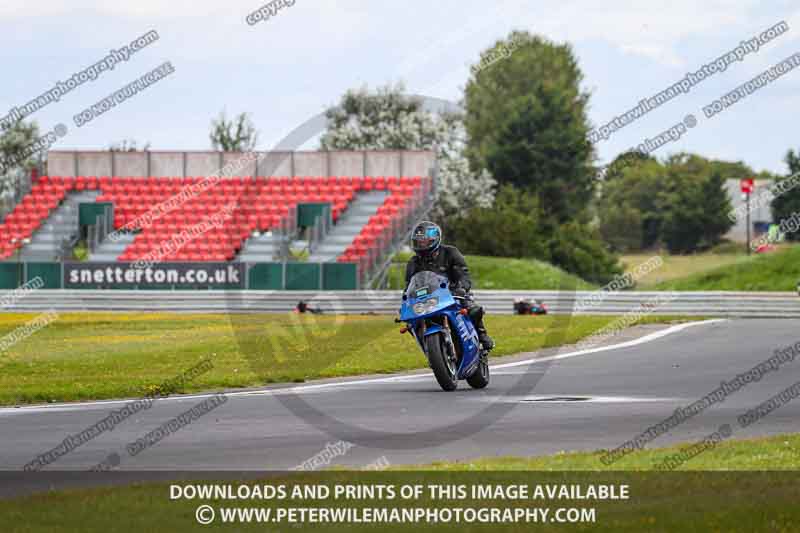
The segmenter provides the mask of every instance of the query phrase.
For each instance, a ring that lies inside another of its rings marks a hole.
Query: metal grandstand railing
[[[431,197],[424,205],[414,212],[406,226],[406,231],[400,233],[400,236],[393,241],[383,258],[381,263],[375,268],[371,277],[365,280],[362,286],[374,289],[385,289],[388,281],[388,274],[392,264],[394,255],[399,251],[402,246],[409,242],[416,220],[424,219],[433,207],[435,197]]]
[[[430,189],[421,198],[416,208],[395,222],[396,226],[393,231],[394,238],[384,247],[383,251],[375,260],[371,269],[367,269],[362,275],[361,284],[362,288],[380,289],[385,288],[394,255],[398,252],[403,245],[409,241],[411,233],[416,222],[424,218],[431,210],[436,200],[438,164],[431,170]]]
[[[292,205],[289,210],[286,216],[282,219],[279,227],[273,230],[273,237],[278,246],[274,258],[277,262],[286,262],[290,260],[290,244],[298,238],[297,213],[296,205]]]
[[[111,209],[107,207],[103,210],[103,215],[98,215],[95,219],[95,224],[88,227],[87,230],[87,245],[90,253],[95,253],[97,248],[106,238],[110,233],[114,231],[114,222]]]
[[[316,250],[318,246],[325,238],[329,232],[333,222],[332,216],[330,210],[327,210],[328,216],[317,216],[312,227],[308,229],[308,249],[309,255],[313,254]]]
[[[2,181],[2,193],[0,193],[0,216],[3,220],[14,208],[31,189],[32,185],[30,172],[22,168],[18,167],[7,171],[0,176],[0,181]]]

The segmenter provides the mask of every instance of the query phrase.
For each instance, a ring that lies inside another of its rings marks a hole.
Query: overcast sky
[[[703,116],[702,107],[800,49],[800,5],[794,0],[677,0],[657,2],[626,1],[412,0],[393,2],[358,0],[298,0],[266,20],[250,26],[244,18],[265,3],[251,0],[3,0],[0,4],[0,52],[4,66],[0,91],[0,119],[11,107],[23,104],[150,30],[158,31],[160,39],[93,81],[88,81],[33,115],[45,132],[62,122],[70,131],[54,149],[106,149],[110,143],[128,138],[151,143],[152,149],[209,149],[209,123],[224,107],[230,114],[249,110],[261,132],[259,148],[271,148],[294,128],[334,104],[347,88],[403,81],[409,92],[460,101],[470,65],[478,61],[479,52],[517,28],[573,45],[591,100],[589,119],[597,126],[630,108],[780,21],[788,22],[788,32],[623,129],[597,147],[601,162],[663,131],[692,113],[699,123],[678,141],[660,148],[658,155],[684,150],[726,160],[743,160],[757,169],[785,173],[784,155],[789,147],[799,148],[795,133],[800,99],[800,72],[791,72],[709,120]],[[173,63],[175,73],[78,129],[72,116],[166,61]],[[317,148],[313,139],[304,148]],[[503,68],[501,61],[489,68]]]

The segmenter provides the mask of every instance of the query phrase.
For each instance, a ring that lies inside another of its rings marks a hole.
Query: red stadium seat
[[[135,240],[118,258],[122,261],[132,259],[156,249],[188,228],[218,213],[223,206],[231,203],[235,206],[233,216],[222,219],[222,227],[208,229],[182,250],[166,259],[194,261],[216,261],[233,259],[253,231],[266,231],[280,226],[298,202],[331,202],[333,220],[337,222],[360,191],[387,190],[391,193],[355,239],[342,258],[362,263],[360,269],[369,266],[362,262],[376,259],[395,235],[420,198],[420,194],[430,190],[430,180],[419,177],[396,177],[304,176],[298,177],[278,176],[233,176],[212,185],[201,176],[178,178],[166,176],[41,176],[0,226],[0,257],[13,252],[21,243],[10,240],[29,237],[48,217],[70,191],[99,190],[96,201],[114,203],[114,227],[118,229],[131,224],[140,230]],[[178,195],[187,187],[204,183],[204,189],[155,219],[146,227],[140,228],[143,216],[155,206]]]

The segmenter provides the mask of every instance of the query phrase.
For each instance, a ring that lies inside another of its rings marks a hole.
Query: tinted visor
[[[434,238],[422,235],[415,235],[412,239],[412,248],[416,251],[424,251],[428,250],[434,246],[436,238]]]

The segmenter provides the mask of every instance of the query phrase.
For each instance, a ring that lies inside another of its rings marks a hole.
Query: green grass
[[[476,289],[515,290],[556,290],[560,288],[566,289],[589,290],[597,287],[550,264],[533,259],[522,259],[476,256],[469,255],[465,257]],[[389,275],[389,288],[401,290],[404,286],[405,266],[411,254],[399,254],[394,258]]]
[[[0,353],[0,405],[115,398],[144,396],[156,386],[194,366],[204,358],[211,358],[214,368],[175,392],[191,392],[263,385],[269,383],[300,382],[311,379],[377,373],[389,373],[426,367],[426,362],[410,335],[401,335],[391,316],[367,316],[275,314],[207,315],[157,313],[88,313],[63,313],[51,324]],[[569,317],[489,316],[486,324],[499,345],[492,355],[500,356],[578,341],[612,321],[615,317],[585,316]],[[0,319],[0,336],[6,335],[36,316],[32,314],[1,314]],[[676,321],[677,317],[646,316],[645,322]]]
[[[705,291],[795,291],[800,275],[800,246],[789,246],[770,253],[741,256],[729,264],[701,272],[691,273],[684,277],[663,281],[653,286],[654,290]]]
[[[748,256],[742,252],[738,253],[729,245],[710,252],[681,256],[658,252],[647,252],[623,255],[620,259],[625,271],[631,271],[638,265],[655,256],[661,256],[663,265],[637,280],[636,290],[679,290],[686,291],[699,290],[758,291],[794,291],[800,276],[800,246],[784,246],[773,252]],[[466,256],[477,289],[514,290],[554,290],[567,287],[582,290],[590,290],[597,287],[575,276],[571,275],[552,265],[532,259],[520,259],[474,256]],[[394,259],[388,278],[389,288],[399,289],[404,286],[405,265],[411,254],[398,254]]]
[[[103,532],[110,531],[185,531],[201,529],[195,520],[195,510],[201,505],[211,505],[217,511],[217,521],[204,529],[231,531],[266,531],[266,524],[220,524],[219,508],[272,508],[309,507],[421,507],[431,509],[450,507],[496,508],[535,507],[554,509],[561,507],[596,508],[595,522],[578,524],[395,524],[273,524],[268,530],[359,531],[401,531],[418,530],[451,531],[603,531],[616,532],[667,531],[692,532],[719,531],[797,531],[800,515],[797,499],[800,495],[796,473],[775,470],[797,470],[800,435],[787,435],[767,438],[724,442],[692,460],[685,468],[696,470],[718,470],[726,472],[687,472],[665,473],[645,472],[655,461],[678,450],[680,446],[641,451],[615,465],[613,473],[602,467],[597,454],[576,453],[530,458],[497,458],[409,467],[395,467],[386,472],[359,472],[340,470],[309,474],[288,474],[256,480],[223,479],[216,481],[181,480],[180,485],[211,483],[236,487],[241,484],[285,486],[286,499],[221,500],[217,499],[170,499],[169,484],[137,484],[133,486],[73,489],[0,500],[0,522],[5,521],[4,532],[59,531]],[[490,499],[444,497],[433,500],[425,489],[419,499],[394,498],[320,499],[294,497],[293,486],[324,485],[331,488],[347,484],[394,486],[397,492],[402,484],[450,486],[476,486],[526,485],[531,495],[535,486],[580,485],[585,492],[589,485],[627,485],[628,500],[581,500],[557,499],[515,500],[494,494]]]
[[[704,253],[681,256],[657,252],[622,255],[620,259],[626,272],[630,272],[637,266],[656,256],[662,257],[663,265],[636,280],[636,290],[657,290],[660,284],[671,282],[678,282],[685,278],[701,275],[717,269],[723,271],[728,268],[744,264],[752,259],[743,254],[717,253]]]
[[[655,256],[661,256],[663,265],[637,280],[636,290],[792,290],[800,276],[800,251],[794,253],[794,248],[763,255],[748,256],[742,251],[726,246],[710,252],[681,256],[656,251],[622,255],[620,261],[626,271],[631,271],[640,264]],[[476,256],[465,256],[477,289],[516,290],[555,290],[566,287],[589,291],[597,287],[550,264],[533,259],[522,259]],[[388,277],[389,289],[400,289],[404,287],[405,265],[411,254],[405,253],[395,256]]]
[[[609,466],[605,466],[599,459],[606,451],[558,453],[554,455],[534,457],[489,457],[466,461],[442,462],[411,467],[395,467],[400,470],[449,471],[641,471],[654,470],[654,466],[693,443],[683,443],[675,446],[639,450],[629,454]],[[736,470],[741,471],[776,470],[800,470],[800,434],[790,434],[763,438],[724,441],[684,463],[679,470],[688,471]]]

